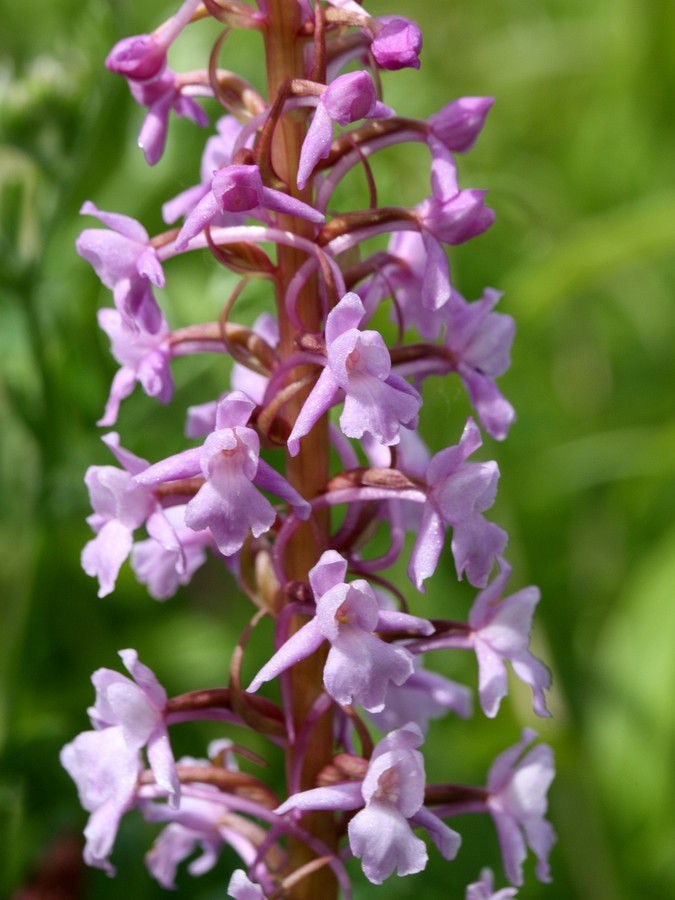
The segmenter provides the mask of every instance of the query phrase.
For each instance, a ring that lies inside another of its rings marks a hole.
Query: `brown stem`
[[[268,17],[264,32],[268,86],[268,102],[272,102],[290,79],[305,79],[299,4],[285,0],[270,0]],[[327,418],[324,417],[301,442],[300,451],[296,457],[287,456],[286,478],[309,500],[322,491],[328,478],[329,447]],[[293,197],[312,203],[311,185],[299,191],[296,181],[300,153],[306,130],[306,110],[299,109],[283,116],[275,128],[272,149],[272,166]],[[305,260],[305,255],[292,247],[280,246],[278,250],[276,280],[280,335],[280,354],[283,361],[297,352],[296,329],[285,313],[284,298],[290,281]],[[321,690],[325,654],[317,653],[293,667],[290,673],[293,703],[293,718],[297,731]],[[315,787],[318,773],[331,760],[333,753],[333,723],[330,711],[320,719],[314,733],[310,752],[305,756],[301,776],[301,790]],[[318,549],[310,527],[302,525],[288,545],[284,562],[288,579],[307,581],[308,572],[318,560]],[[293,900],[310,900],[317,897],[327,900],[337,897],[337,883],[330,868],[322,866],[291,886],[288,895]],[[297,314],[309,331],[321,332],[321,305],[319,301],[317,279],[310,279],[298,297]],[[303,827],[329,847],[337,848],[337,832],[334,818],[330,813],[316,812],[304,817]],[[314,859],[312,851],[297,839],[289,840],[290,871],[298,870]],[[314,239],[314,225],[304,220],[282,216],[279,226],[310,240]],[[290,399],[285,408],[289,422],[294,422],[311,389],[310,383]],[[287,773],[293,772],[295,748],[291,742],[287,756]],[[294,370],[298,381],[314,371],[313,366]],[[319,526],[327,534],[329,518],[325,515]],[[305,620],[295,616],[292,630],[297,630]]]

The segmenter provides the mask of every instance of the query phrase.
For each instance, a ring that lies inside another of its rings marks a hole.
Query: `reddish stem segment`
[[[268,99],[270,104],[289,79],[305,78],[299,4],[285,0],[270,0],[268,18],[264,32],[268,85]],[[304,438],[298,456],[287,456],[286,476],[290,483],[309,500],[325,488],[329,473],[328,423],[325,418]],[[282,117],[274,132],[271,151],[272,165],[277,176],[286,183],[291,194],[307,203],[312,203],[311,186],[299,191],[296,181],[300,153],[306,130],[306,112],[299,110]],[[301,761],[296,759],[295,747],[290,744],[287,761],[287,772],[301,771],[301,789],[315,788],[317,775],[333,757],[333,717],[330,711],[317,722],[308,750]],[[279,245],[276,284],[280,334],[280,354],[283,362],[297,352],[297,330],[285,313],[285,293],[293,277],[307,257],[295,248]],[[290,674],[294,721],[296,735],[322,688],[322,677],[325,654],[318,653],[295,666]],[[305,582],[320,553],[312,529],[303,525],[286,548],[285,568],[289,578]],[[324,867],[310,873],[290,888],[289,896],[296,900],[310,900],[317,897],[327,900],[337,896],[337,883],[331,869]],[[316,279],[310,279],[300,293],[296,307],[300,319],[310,331],[321,331],[321,307]],[[330,813],[312,813],[303,819],[303,828],[334,850],[337,846],[337,836],[334,818]],[[291,871],[299,869],[314,858],[313,852],[302,842],[292,839],[289,846]],[[314,226],[307,221],[284,216],[279,226],[309,240],[314,240]],[[292,424],[312,388],[308,386],[291,397],[285,407],[285,416]],[[313,372],[312,366],[294,370],[294,377],[298,379]],[[328,528],[328,517],[324,516],[318,525],[325,533]],[[305,620],[296,616],[293,627],[297,629]]]

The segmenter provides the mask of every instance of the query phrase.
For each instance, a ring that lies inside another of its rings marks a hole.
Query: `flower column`
[[[303,56],[304,42],[297,37],[301,29],[300,4],[279,0],[269,0],[264,36],[268,87],[268,101],[271,105],[293,78],[303,79],[305,75]],[[294,458],[286,453],[286,478],[308,500],[324,490],[329,476],[328,420],[325,415],[303,441],[299,452]],[[301,150],[306,131],[306,115],[302,110],[282,116],[274,131],[271,149],[271,163],[275,172],[285,183],[291,195],[311,204],[312,197],[311,183],[300,190],[296,183]],[[281,356],[283,361],[297,352],[297,330],[286,314],[284,299],[291,280],[307,257],[300,250],[283,245],[278,247],[276,289]],[[290,674],[293,703],[292,716],[297,727],[302,722],[322,689],[322,677],[326,652],[317,652],[294,667]],[[305,754],[301,778],[302,789],[313,787],[318,773],[331,761],[333,754],[333,711],[332,706],[318,722],[313,734],[311,754]],[[290,578],[306,582],[317,555],[311,523],[300,528],[286,549],[285,568]],[[298,899],[320,896],[328,898],[337,895],[337,884],[330,868],[324,867],[298,883],[294,889]],[[296,307],[301,320],[309,331],[320,331],[321,313],[317,292],[317,281],[314,277],[304,286]],[[332,848],[338,846],[334,816],[327,812],[315,812],[302,825]],[[305,843],[290,839],[291,870],[296,870],[315,856]],[[306,220],[285,216],[280,219],[280,227],[311,240],[314,226]],[[308,387],[293,396],[285,406],[285,418],[293,424],[312,386]],[[315,526],[328,531],[328,518],[326,510],[316,521]],[[287,773],[291,772],[294,760],[292,743],[287,756]],[[306,373],[299,367],[296,374],[299,379]],[[293,627],[301,627],[303,621],[298,618]]]

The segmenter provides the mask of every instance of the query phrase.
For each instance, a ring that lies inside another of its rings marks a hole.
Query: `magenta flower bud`
[[[341,125],[346,125],[372,114],[376,103],[376,96],[375,89],[371,76],[365,71],[357,71],[336,78],[321,95],[321,102],[331,119]]]
[[[202,157],[200,168],[200,183],[185,190],[162,205],[162,213],[165,223],[170,224],[189,214],[202,199],[210,192],[214,172],[231,164],[236,142],[243,126],[232,116],[228,115],[220,118],[216,123],[217,134],[208,139]],[[227,224],[235,224],[230,215]]]
[[[466,152],[472,148],[483,127],[487,114],[495,101],[493,97],[464,97],[448,104],[429,118],[428,122],[434,134],[451,152]]]
[[[221,169],[214,174],[212,184],[212,191],[220,207],[223,212],[243,212],[252,210],[261,204],[261,196],[264,188],[259,168],[255,166],[241,165],[232,165]]]
[[[302,189],[305,185],[318,161],[328,156],[333,134],[333,121],[343,126],[355,122],[362,118],[383,117],[391,116],[393,111],[376,99],[375,89],[370,73],[363,71],[357,71],[337,77],[320,95],[315,113],[303,143],[298,169],[297,184]]]
[[[109,70],[123,76],[132,81],[147,81],[160,75],[166,64],[167,50],[189,21],[199,4],[199,0],[185,0],[177,13],[149,35],[145,34],[122,39],[110,51],[105,64]]]
[[[418,217],[421,225],[438,240],[449,245],[459,245],[483,233],[494,222],[494,211],[484,205],[485,191],[469,189],[460,191],[452,196],[445,198],[431,197],[418,206]]]
[[[408,67],[416,69],[420,68],[419,54],[422,48],[422,34],[417,24],[407,18],[394,16],[385,16],[378,19],[378,26],[371,47],[374,58],[380,67],[389,70],[397,70]]]
[[[218,214],[242,214],[248,212],[253,213],[262,208],[306,219],[317,224],[323,223],[325,217],[310,206],[283,192],[264,186],[258,165],[230,165],[222,168],[214,173],[210,192],[206,194],[189,215],[179,233],[175,246],[178,251],[185,249],[189,241],[214,220]]]
[[[120,40],[111,50],[106,60],[106,66],[109,70],[132,80],[145,81],[159,75],[166,64],[166,48],[160,43],[155,35],[140,35]]]

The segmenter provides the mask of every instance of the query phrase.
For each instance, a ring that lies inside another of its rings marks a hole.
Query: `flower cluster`
[[[472,690],[426,668],[427,654],[458,649],[475,651],[480,708],[493,718],[507,692],[507,664],[532,691],[534,713],[546,717],[550,672],[528,647],[538,590],[532,586],[508,595],[507,533],[489,518],[500,475],[496,462],[477,457],[485,434],[503,441],[515,417],[495,381],[508,367],[515,323],[494,309],[501,295],[490,287],[474,302],[459,295],[445,249],[476,238],[494,221],[483,190],[459,187],[455,156],[474,146],[493,99],[461,97],[424,120],[406,117],[382,103],[378,70],[419,69],[422,38],[416,23],[399,16],[372,17],[357,0],[203,0],[186,0],[174,16],[151,33],[121,40],[108,55],[107,67],[127,79],[133,98],[147,110],[138,141],[151,166],[163,155],[171,111],[214,129],[205,144],[198,183],[163,204],[168,231],[152,236],[130,217],[85,203],[81,210],[104,226],[83,230],[76,249],[113,293],[114,307],[99,311],[99,322],[120,365],[99,424],[111,428],[136,384],[162,404],[173,401],[175,358],[208,352],[231,357],[231,382],[187,412],[187,449],[166,458],[144,460],[122,446],[116,431],[102,437],[118,464],[91,466],[86,475],[94,537],[83,549],[82,566],[108,595],[126,558],[153,598],[167,600],[212,556],[239,582],[258,610],[233,653],[228,684],[170,698],[133,649],[120,652],[131,679],[105,668],[93,674],[97,702],[89,711],[92,727],[65,747],[61,758],[88,813],[85,861],[112,874],[111,854],[121,817],[132,808],[165,827],[146,856],[149,872],[164,887],[173,888],[178,866],[198,848],[202,854],[187,866],[193,876],[210,870],[227,843],[243,861],[228,883],[229,897],[311,896],[351,894],[345,856],[359,858],[365,878],[376,884],[426,868],[428,843],[412,830],[421,827],[443,858],[454,860],[462,839],[444,820],[471,811],[493,818],[510,887],[495,891],[491,870],[467,887],[466,900],[500,900],[516,896],[529,846],[537,857],[536,876],[546,882],[554,831],[545,818],[553,754],[529,729],[493,763],[484,786],[427,783],[423,747],[431,721],[446,715],[471,716]],[[153,290],[163,288],[175,255],[204,253],[241,279],[218,320],[171,327]],[[425,144],[430,158],[430,194],[411,207],[379,207],[371,161],[384,148],[411,140]],[[432,454],[417,432],[427,377],[459,376],[475,414],[449,445]],[[445,551],[477,595],[465,621],[424,617],[423,591]],[[267,63],[267,96],[216,62],[228,35],[240,27],[261,32]],[[253,730],[270,740],[270,753],[285,754],[287,779],[282,793],[237,766],[237,754],[252,755],[229,740],[232,728]],[[179,74],[168,67],[167,54],[187,27],[209,28],[224,23],[207,68]],[[168,731],[182,722],[205,718],[220,722],[228,737],[210,744],[206,758],[173,759]],[[237,298],[251,277],[265,279],[276,308],[248,328],[234,320]],[[371,202],[360,209],[334,210],[334,191],[352,169],[361,169]],[[257,674],[245,650],[253,644],[263,653],[256,625],[265,616],[274,620],[274,644]],[[378,326],[383,308],[391,313],[399,331],[393,344]],[[386,572],[403,558],[410,584],[394,586]],[[388,549],[374,558],[370,540],[376,531],[389,535]],[[280,686],[280,702],[263,696],[270,682]]]

